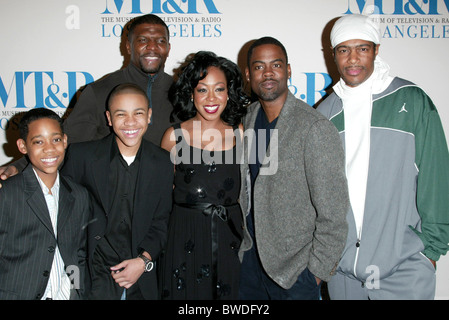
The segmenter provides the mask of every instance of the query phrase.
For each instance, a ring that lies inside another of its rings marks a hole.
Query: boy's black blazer
[[[59,206],[57,228],[57,239],[54,233],[47,205],[41,188],[31,165],[29,165],[20,173],[3,182],[0,191],[0,300],[10,300],[17,299],[22,300],[41,299],[45,291],[48,281],[56,246],[58,246],[67,271],[75,281],[75,285],[71,292],[70,299],[77,299],[83,298],[86,271],[86,226],[89,215],[89,197],[86,189],[60,175]]]
[[[169,152],[143,139],[138,177],[137,181],[132,224],[132,250],[135,258],[143,249],[152,256],[153,260],[157,259],[166,244],[168,221],[172,205],[172,198],[174,167],[171,161]],[[67,153],[65,163],[61,172],[87,188],[91,195],[91,200],[93,208],[93,215],[88,224],[88,257],[92,257],[97,243],[104,236],[108,221],[107,215],[112,201],[109,197],[108,183],[112,142],[116,135],[112,134],[100,140],[70,144]],[[156,269],[155,267],[151,272],[143,274],[136,283],[140,288],[141,292],[145,299],[157,299],[158,295]]]

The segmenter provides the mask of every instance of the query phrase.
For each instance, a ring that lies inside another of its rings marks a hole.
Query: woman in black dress
[[[243,216],[237,201],[239,193],[240,183],[239,157],[243,134],[241,121],[246,111],[245,106],[249,101],[243,90],[241,73],[237,65],[222,57],[217,57],[214,53],[201,51],[197,53],[183,70],[171,94],[175,115],[182,122],[168,129],[162,140],[161,146],[171,152],[175,169],[174,192],[173,197],[174,203],[169,225],[168,240],[165,252],[161,258],[161,279],[162,299],[238,299],[240,263],[237,255],[241,240]]]

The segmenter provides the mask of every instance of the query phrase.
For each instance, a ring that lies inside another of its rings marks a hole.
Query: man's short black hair
[[[55,120],[59,123],[62,133],[64,133],[63,128],[63,121],[59,115],[53,111],[49,109],[43,108],[35,108],[26,112],[22,117],[19,123],[19,130],[20,138],[26,141],[28,135],[29,129],[29,124],[34,121],[39,119],[46,118]]]
[[[147,103],[147,107],[149,107],[149,99],[144,90],[139,87],[138,85],[131,83],[124,83],[118,85],[110,92],[107,103],[107,111],[108,109],[109,111],[112,100],[116,95],[121,94],[127,94],[125,93],[132,94],[139,94],[143,96],[146,99]]]
[[[145,14],[147,15],[140,16],[133,19],[129,27],[128,34],[128,38],[130,41],[133,32],[136,27],[137,26],[141,24],[155,24],[164,26],[167,32],[168,39],[166,40],[169,40],[170,34],[168,27],[164,21],[158,16],[153,14]]]
[[[257,39],[254,43],[252,43],[248,51],[247,58],[247,65],[249,68],[253,51],[256,47],[267,44],[272,44],[277,46],[280,47],[285,55],[286,59],[286,63],[288,64],[288,57],[287,52],[283,44],[278,40],[272,37],[268,36]]]

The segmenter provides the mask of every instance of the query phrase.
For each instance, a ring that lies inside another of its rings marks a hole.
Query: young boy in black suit
[[[19,151],[28,156],[30,163],[24,171],[4,182],[0,192],[0,300],[18,299],[22,300],[35,299],[49,299],[62,300],[83,298],[86,270],[86,226],[89,215],[89,197],[86,189],[59,174],[58,167],[63,162],[68,139],[63,132],[61,118],[54,112],[48,109],[38,108],[29,111],[23,116],[19,124],[20,138],[16,141]]]
[[[92,285],[89,299],[158,299],[158,292],[156,270],[153,264],[158,257],[166,242],[167,232],[167,225],[172,204],[173,166],[168,152],[146,140],[142,139],[151,121],[151,112],[146,94],[141,88],[133,84],[121,84],[111,91],[108,101],[106,119],[114,132],[101,140],[70,144],[62,172],[86,187],[91,193],[93,209],[93,219],[88,228],[88,244],[89,268],[92,279]]]

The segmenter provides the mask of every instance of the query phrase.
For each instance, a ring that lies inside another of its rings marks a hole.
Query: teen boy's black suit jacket
[[[31,165],[28,165],[22,172],[2,182],[2,187],[0,191],[0,300],[23,300],[42,299],[48,283],[56,246],[59,248],[66,270],[75,281],[70,293],[70,299],[82,299],[85,288],[86,260],[86,233],[85,228],[89,215],[89,198],[87,190],[60,175],[60,183],[57,228],[57,238],[54,233],[48,208],[41,188]]]
[[[133,257],[137,257],[142,250],[147,251],[151,256],[153,260],[157,259],[166,243],[168,220],[172,205],[173,176],[174,168],[167,151],[143,139],[137,183],[135,191],[134,208],[132,217],[132,249]],[[64,166],[61,170],[62,174],[67,175],[88,189],[92,197],[93,215],[88,225],[88,255],[91,260],[98,241],[103,237],[107,228],[108,219],[107,215],[112,199],[109,199],[108,181],[112,143],[116,136],[112,134],[100,140],[70,144],[68,150]],[[144,299],[158,299],[158,294],[156,268],[149,272],[142,274],[136,284],[140,289]]]

